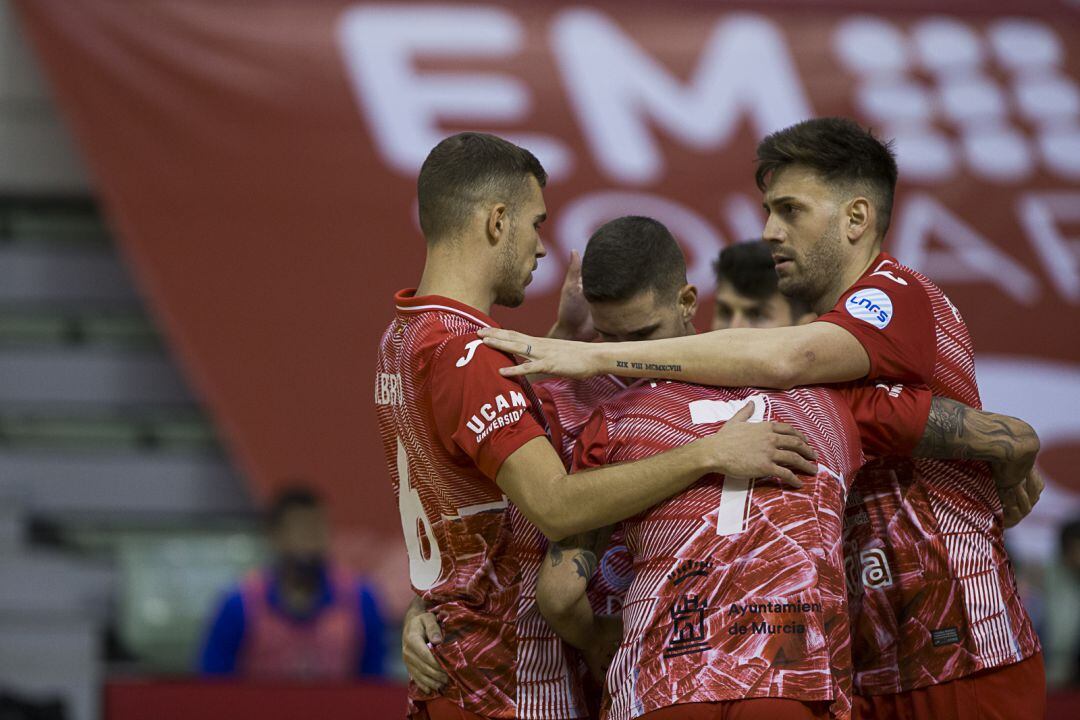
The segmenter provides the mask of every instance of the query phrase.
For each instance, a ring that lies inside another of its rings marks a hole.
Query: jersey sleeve
[[[541,405],[542,414],[547,424],[550,439],[553,446],[559,454],[564,466],[569,470],[573,457],[564,456],[563,449],[565,433],[559,417],[558,405],[550,389],[551,380],[537,382],[532,385],[535,394]]]
[[[839,388],[847,402],[855,419],[864,453],[868,456],[910,455],[921,439],[927,422],[932,400],[932,392],[924,386],[915,386],[861,383],[852,383]]]
[[[601,466],[607,464],[609,440],[606,417],[601,409],[597,409],[593,414],[580,433],[573,452],[572,470],[576,471]]]
[[[538,412],[522,385],[513,379],[501,376],[498,369],[514,365],[507,355],[486,346],[473,334],[452,338],[443,345],[435,359],[431,377],[431,409],[438,439],[451,452],[458,450],[470,458],[486,477],[494,480],[505,460],[529,440],[547,435],[534,413]]]
[[[865,380],[888,380],[894,382],[929,385],[932,378],[936,357],[935,321],[930,299],[921,283],[915,278],[904,273],[898,264],[890,260],[882,260],[874,271],[864,276],[845,293],[833,309],[819,317],[817,322],[828,322],[844,328],[860,342],[869,357],[870,369]]]

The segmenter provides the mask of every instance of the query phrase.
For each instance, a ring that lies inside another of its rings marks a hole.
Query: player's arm
[[[864,378],[870,370],[869,356],[857,338],[843,328],[831,323],[816,322],[799,326],[764,329],[738,328],[660,340],[614,343],[587,343],[549,338],[536,338],[503,329],[485,329],[480,334],[489,346],[527,358],[527,362],[504,370],[503,375],[547,374],[581,378],[607,373],[623,376],[672,379],[718,386],[752,386],[786,389],[799,385],[841,382]]]
[[[495,478],[499,487],[533,524],[551,540],[558,540],[614,523],[634,515],[681,491],[706,474],[717,473],[745,477],[777,477],[796,488],[802,486],[795,473],[814,474],[817,470],[815,453],[796,430],[783,423],[748,423],[753,409],[749,403],[716,433],[643,460],[591,469],[576,473],[570,482],[561,459],[545,437],[536,437],[524,443],[504,460]]]
[[[1005,516],[1006,526],[1012,526],[1029,513],[1042,491],[1043,483],[1041,476],[1033,467],[1040,448],[1039,438],[1031,426],[1018,418],[975,409],[957,401],[934,396],[922,438],[912,453],[917,457],[963,460],[982,460],[990,463]]]
[[[856,422],[864,451],[870,456],[898,455],[953,460],[980,460],[990,462],[1007,527],[1013,525],[1029,513],[1042,489],[1042,478],[1032,467],[1039,448],[1039,440],[1031,426],[1019,419],[975,409],[951,399],[933,396],[928,387],[859,383],[836,388],[845,398]]]
[[[936,351],[934,314],[927,291],[915,281],[894,275],[890,270],[874,273],[849,288],[834,308],[807,325],[766,329],[728,329],[693,336],[642,342],[588,345],[545,338],[533,338],[501,329],[487,329],[480,333],[489,345],[526,358],[525,364],[503,370],[504,375],[546,373],[574,377],[585,377],[608,372],[626,376],[674,379],[723,386],[753,386],[786,389],[799,385],[848,382],[852,380],[887,378],[892,382],[927,383],[932,375]]]
[[[797,430],[785,424],[772,422],[749,423],[754,408],[749,403],[716,433],[640,462],[591,470],[576,476],[574,482],[565,482],[567,469],[534,417],[527,390],[515,381],[500,375],[499,370],[512,364],[509,358],[464,335],[448,340],[435,359],[429,400],[439,440],[449,451],[465,453],[485,476],[494,479],[503,493],[552,541],[609,525],[644,510],[689,486],[702,476],[714,472],[746,477],[775,477],[796,487],[800,485],[794,473],[816,474],[816,454]]]
[[[610,537],[611,531],[609,527],[551,543],[541,568],[537,584],[536,596],[539,609],[556,633],[568,643],[582,651],[594,676],[601,682],[619,643],[622,628],[620,616],[595,616],[588,599],[587,587]]]
[[[424,693],[430,693],[442,687],[447,682],[448,677],[431,652],[431,645],[442,643],[442,634],[435,615],[428,611],[423,599],[417,595],[410,604],[404,617],[402,633],[402,659],[410,677]]]
[[[972,408],[956,400],[935,396],[932,401],[924,433],[913,454],[918,457],[1011,463],[1020,462],[1031,465],[1040,448],[1038,436],[1029,424],[1017,418]]]

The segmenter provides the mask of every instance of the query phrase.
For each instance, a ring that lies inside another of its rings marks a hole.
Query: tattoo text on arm
[[[682,372],[682,368],[680,364],[668,364],[646,363],[627,361],[620,361],[616,360],[616,369],[629,369],[662,372]]]

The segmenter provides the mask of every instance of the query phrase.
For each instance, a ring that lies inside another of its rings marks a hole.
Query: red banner
[[[940,282],[965,315],[980,351],[979,375],[988,407],[1028,418],[1042,434],[1052,487],[1037,516],[1016,537],[1021,552],[1042,552],[1060,518],[1080,506],[1080,413],[1080,84],[1080,22],[1069,3],[950,3],[954,15],[917,4],[875,3],[873,14],[835,4],[825,9],[794,1],[739,5],[704,2],[414,4],[213,0],[35,0],[18,4],[138,277],[189,376],[212,410],[242,468],[264,489],[293,476],[307,477],[333,494],[335,516],[369,564],[380,564],[404,585],[399,523],[374,428],[372,369],[378,335],[391,316],[391,292],[417,282],[424,255],[413,206],[415,173],[430,147],[450,132],[468,128],[494,131],[533,149],[550,171],[548,247],[524,308],[500,316],[508,325],[536,332],[549,326],[569,249],[582,247],[592,228],[618,214],[648,214],[668,224],[686,248],[692,281],[711,291],[709,262],[724,244],[761,234],[762,216],[751,173],[754,144],[763,134],[813,115],[848,114],[896,139],[902,177],[887,248]]]
[[[106,682],[104,689],[104,720],[187,720],[198,717],[202,720],[296,720],[300,718],[318,718],[322,720],[355,720],[359,718],[400,718],[406,703],[406,688],[397,684],[358,683],[342,684],[267,682],[156,680],[152,681],[119,679]]]

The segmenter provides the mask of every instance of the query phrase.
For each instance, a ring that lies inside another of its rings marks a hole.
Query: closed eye
[[[641,329],[631,333],[630,337],[637,340],[646,339],[652,336],[656,332],[660,325],[653,325],[653,326]]]

